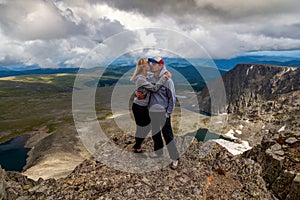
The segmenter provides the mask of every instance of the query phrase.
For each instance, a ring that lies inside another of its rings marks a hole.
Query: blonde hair
[[[139,60],[137,64],[134,72],[131,78],[130,79],[131,81],[135,79],[135,77],[141,73],[143,69],[143,67],[147,65],[148,63],[149,65],[149,62],[147,58],[143,58],[139,59]]]

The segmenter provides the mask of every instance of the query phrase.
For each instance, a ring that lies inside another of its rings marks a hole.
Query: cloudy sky
[[[230,58],[251,51],[275,51],[300,50],[300,0],[294,0],[224,0],[220,1],[210,0],[104,0],[97,1],[93,0],[43,0],[28,0],[24,1],[14,0],[0,0],[0,66],[9,66],[17,64],[32,65],[38,65],[42,67],[78,67],[86,55],[99,44],[116,34],[126,31],[132,31],[145,28],[162,28],[176,31],[192,39],[204,47],[213,58]],[[133,40],[127,41],[128,51],[137,45],[141,46],[149,41],[154,42],[159,42],[156,35],[140,31],[139,34],[132,34]],[[118,44],[114,44],[112,48],[118,48]]]

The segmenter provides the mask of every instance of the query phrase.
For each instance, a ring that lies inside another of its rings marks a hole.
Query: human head
[[[154,58],[148,58],[148,60],[151,64],[151,71],[155,73],[156,72],[161,71],[164,66],[164,60],[160,57],[156,57]]]
[[[135,77],[143,71],[143,70],[148,71],[150,70],[150,67],[149,62],[147,58],[142,58],[140,59],[139,59],[136,66],[135,71],[133,75],[130,80],[134,80]]]

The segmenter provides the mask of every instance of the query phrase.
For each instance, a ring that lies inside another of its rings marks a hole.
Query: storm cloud
[[[216,1],[212,0],[167,0],[163,1],[157,0],[104,0],[100,1],[92,0],[58,0],[52,1],[30,0],[26,1],[8,0],[0,0],[0,65],[6,65],[20,63],[27,65],[37,64],[43,67],[78,66],[86,54],[104,40],[120,32],[152,27],[169,29],[177,31],[193,39],[205,48],[213,58],[230,58],[249,51],[274,50],[283,50],[300,49],[300,9],[300,1],[296,0],[283,1],[279,0],[255,0],[251,1],[235,0]],[[156,35],[148,35],[144,33],[140,35],[134,35],[135,39],[126,45],[138,46],[144,44],[160,42]]]

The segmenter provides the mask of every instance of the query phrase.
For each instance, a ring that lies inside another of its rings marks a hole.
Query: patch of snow
[[[242,129],[243,129],[244,126],[243,125],[239,125],[239,128]]]
[[[235,133],[232,129],[226,133],[225,136],[226,136],[232,139],[238,139],[238,138],[234,136],[234,132]]]
[[[236,133],[240,135],[242,134],[242,131],[238,130],[235,130]]]
[[[217,140],[212,140],[216,142],[228,150],[231,154],[236,155],[241,154],[246,151],[251,149],[252,148],[249,144],[248,141],[243,141],[240,143],[236,143],[232,142],[222,139],[215,139]]]
[[[297,68],[295,67],[291,67],[293,68],[289,68],[293,71],[297,70]]]
[[[263,130],[265,127],[265,125],[263,125],[262,128]]]
[[[249,123],[250,123],[249,119],[248,119],[244,122]]]
[[[186,96],[176,95],[177,98],[182,99],[186,99],[187,97]]]
[[[225,116],[229,114],[225,112],[226,113],[220,113],[219,116]]]
[[[286,126],[285,125],[279,129],[278,132],[280,132],[284,131]]]
[[[225,122],[221,121],[218,121],[214,123],[218,124],[223,124]]]

